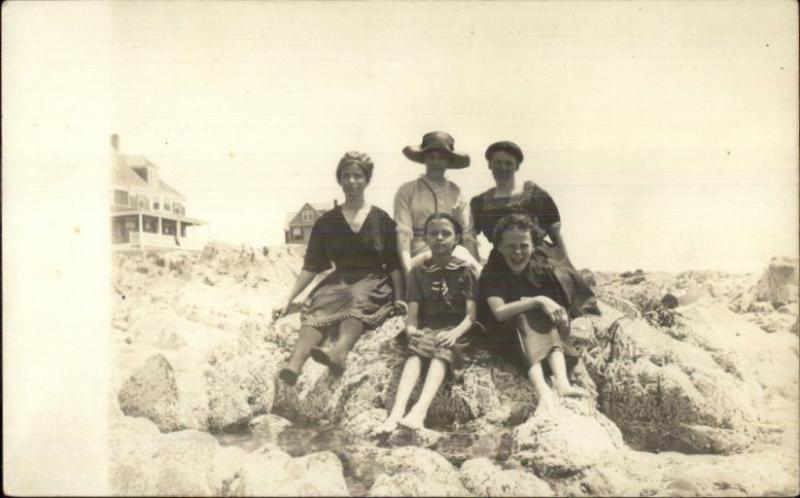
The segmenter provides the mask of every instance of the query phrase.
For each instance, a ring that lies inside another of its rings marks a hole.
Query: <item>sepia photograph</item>
[[[798,4],[789,0],[595,1],[14,1],[2,4],[3,491],[14,496],[792,496],[800,494],[799,208]]]

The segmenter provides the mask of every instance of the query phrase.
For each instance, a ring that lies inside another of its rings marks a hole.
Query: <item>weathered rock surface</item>
[[[215,465],[215,455],[221,449],[215,439],[207,433],[191,430],[162,434],[151,422],[140,418],[125,417],[112,424],[112,438],[110,442],[112,460],[110,477],[112,488],[117,494],[129,496],[213,496],[221,493],[224,481],[233,477],[224,475],[224,469]]]
[[[551,411],[538,413],[516,428],[513,434],[512,459],[524,467],[532,470],[536,475],[560,477],[570,476],[594,466],[624,447],[619,429],[586,401],[560,400]]]
[[[468,494],[462,483],[458,472],[444,457],[433,451],[412,446],[408,446],[389,449],[363,445],[351,445],[343,448],[337,452],[354,477],[370,487],[369,495],[374,496],[388,495],[397,496],[464,496]]]
[[[159,429],[166,432],[176,430],[180,427],[178,419],[178,393],[174,373],[170,364],[162,355],[155,355],[148,359],[141,368],[130,377],[122,387],[118,395],[118,401],[123,413],[132,417],[143,417],[151,420],[156,423]]]
[[[586,360],[587,369],[597,385],[600,409],[619,425],[629,442],[638,447],[655,451],[676,450],[692,453],[728,453],[744,449],[752,440],[747,430],[759,421],[758,407],[763,401],[763,393],[759,385],[741,365],[737,356],[708,350],[683,339],[690,332],[683,329],[658,330],[642,319],[631,321],[619,321],[607,329],[598,331],[597,345],[587,351]]]
[[[756,285],[755,296],[757,301],[764,301],[770,303],[776,308],[789,303],[796,303],[798,299],[798,260],[781,257],[777,257],[772,259]]]
[[[348,371],[340,378],[332,377],[324,367],[309,360],[296,388],[275,382],[275,374],[294,344],[300,321],[295,313],[271,325],[269,315],[274,301],[285,295],[298,269],[302,251],[286,248],[265,251],[214,243],[203,256],[191,253],[124,256],[115,261],[116,302],[112,330],[117,365],[113,379],[119,407],[114,414],[113,483],[120,494],[256,495],[518,495],[735,495],[796,494],[798,478],[798,342],[790,327],[797,325],[797,300],[781,263],[761,277],[732,275],[716,272],[593,274],[603,316],[574,320],[571,334],[585,361],[575,370],[575,381],[592,395],[583,401],[560,400],[550,415],[532,415],[537,401],[529,382],[515,370],[481,351],[458,378],[448,378],[433,403],[423,433],[401,430],[387,438],[371,434],[392,406],[405,353],[393,338],[404,324],[396,318],[362,337],[348,359]],[[208,433],[180,429],[239,430],[249,423],[251,432],[230,433],[227,443],[251,436],[250,453],[234,446],[221,447]],[[678,304],[671,310],[661,300],[669,292]],[[662,453],[631,451],[622,440],[629,445]],[[149,417],[159,425],[121,413]],[[324,483],[311,475],[327,475]],[[284,446],[260,446],[266,441]]]
[[[504,470],[494,464],[487,458],[478,458],[464,462],[460,470],[462,483],[469,492],[477,496],[553,496],[553,492],[548,484],[531,473],[519,469]]]
[[[270,444],[247,455],[237,477],[230,485],[230,496],[350,496],[344,477],[341,463],[335,454],[328,452],[313,453],[299,458],[294,458]]]

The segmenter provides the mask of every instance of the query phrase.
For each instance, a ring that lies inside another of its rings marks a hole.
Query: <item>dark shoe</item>
[[[299,374],[296,372],[288,368],[282,368],[279,372],[279,378],[285,383],[290,386],[294,386],[296,384]]]
[[[332,374],[339,376],[343,374],[345,367],[340,363],[332,359],[326,351],[318,347],[311,348],[310,354],[313,360],[328,367]]]

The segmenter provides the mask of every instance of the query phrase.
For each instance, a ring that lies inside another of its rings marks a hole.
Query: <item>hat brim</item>
[[[470,159],[469,155],[451,151],[446,149],[432,149],[430,148],[426,149],[410,146],[406,146],[402,151],[405,156],[412,161],[424,164],[425,162],[424,156],[427,151],[432,150],[438,150],[448,157],[449,162],[448,169],[460,169],[468,167],[470,164]]]

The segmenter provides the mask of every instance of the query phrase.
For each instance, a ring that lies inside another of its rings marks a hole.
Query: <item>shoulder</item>
[[[409,195],[416,189],[419,179],[416,179],[411,181],[401,184],[397,191],[397,195]]]
[[[478,206],[482,204],[486,198],[493,197],[495,188],[493,187],[485,191],[472,197],[470,203],[473,206]]]
[[[461,194],[461,190],[459,186],[451,180],[447,180],[447,185],[449,190],[459,195]]]
[[[373,219],[378,220],[383,223],[394,225],[395,223],[391,216],[385,211],[379,207],[372,205],[368,217]]]
[[[530,181],[526,181],[523,188],[524,192],[536,198],[552,199],[549,193],[543,188],[537,184]]]
[[[341,210],[340,206],[337,206],[332,209],[322,214],[316,221],[314,225],[329,225],[337,220],[341,219]]]

